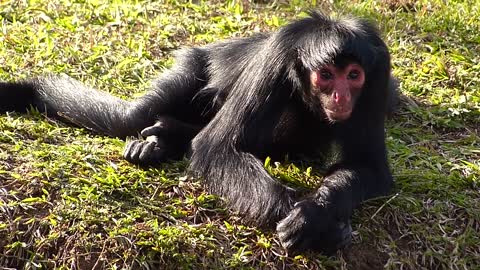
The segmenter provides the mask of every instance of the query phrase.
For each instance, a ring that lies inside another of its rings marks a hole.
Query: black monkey
[[[332,252],[348,243],[351,237],[350,219],[352,212],[363,200],[388,193],[393,183],[387,160],[384,131],[384,124],[390,94],[395,91],[390,73],[390,58],[388,50],[374,26],[361,19],[347,19],[335,20],[311,11],[310,16],[293,22],[270,34],[259,34],[252,37],[225,41],[183,50],[178,53],[175,65],[152,84],[152,90],[138,100],[126,101],[89,88],[66,76],[50,76],[16,82],[0,82],[0,111],[24,110],[32,105],[48,115],[57,117],[100,133],[123,138],[141,133],[147,140],[133,140],[127,144],[124,155],[127,160],[139,164],[152,164],[190,154],[190,171],[203,179],[208,191],[223,196],[232,208],[262,226],[276,226],[282,244],[289,250],[300,251],[307,249]],[[273,179],[265,170],[261,161],[264,157],[299,156],[316,157],[327,152],[334,144],[337,152],[323,183],[315,193],[305,196]]]

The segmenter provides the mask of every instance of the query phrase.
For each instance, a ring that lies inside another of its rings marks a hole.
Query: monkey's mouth
[[[329,119],[329,120],[336,121],[341,121],[346,120],[351,116],[352,110],[333,111],[334,110],[325,109],[326,114]]]

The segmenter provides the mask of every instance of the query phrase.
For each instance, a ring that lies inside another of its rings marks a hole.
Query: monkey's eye
[[[321,71],[320,69],[320,76],[322,80],[329,80],[333,79],[333,75],[330,71],[326,69],[322,69]]]
[[[353,70],[349,72],[347,76],[347,79],[353,80],[357,79],[360,75],[360,72],[357,70]]]

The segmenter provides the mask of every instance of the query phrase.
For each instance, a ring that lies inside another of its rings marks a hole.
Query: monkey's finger
[[[309,245],[310,245],[310,241],[307,236],[301,231],[288,231],[288,229],[283,231],[279,231],[279,234],[278,234],[280,242],[285,249],[290,253],[296,253],[301,252],[307,249],[308,249]]]
[[[146,128],[141,131],[141,135],[144,137],[152,136],[156,135],[157,136],[165,133],[166,131],[165,126],[160,122],[158,122],[154,125]]]
[[[139,140],[136,140],[128,142],[125,148],[123,153],[123,157],[129,161],[130,161],[130,158],[132,150],[140,141]]]
[[[134,146],[133,146],[130,152],[130,161],[134,163],[139,164],[140,163],[139,156],[144,146],[145,141],[140,141]]]
[[[144,163],[148,162],[152,159],[153,155],[153,151],[156,145],[156,143],[154,142],[148,142],[144,144],[139,154],[138,158],[140,162]]]
[[[154,144],[161,145],[161,141],[159,137],[158,136],[150,135],[151,136],[147,136],[145,139],[145,141],[149,142],[153,142]]]

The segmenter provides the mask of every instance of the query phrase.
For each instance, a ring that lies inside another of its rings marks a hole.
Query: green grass
[[[197,181],[185,177],[186,162],[165,164],[157,168],[141,169],[121,159],[123,142],[117,139],[92,135],[85,130],[73,128],[34,112],[27,114],[8,113],[0,116],[0,267],[26,269],[285,269],[480,269],[480,5],[478,1],[445,1],[374,0],[368,1],[335,1],[320,8],[326,12],[364,16],[377,22],[391,50],[394,74],[401,80],[402,106],[387,126],[387,141],[391,166],[396,180],[394,194],[367,202],[354,215],[354,244],[330,259],[313,253],[290,258],[281,247],[274,233],[246,225],[241,218],[223,208],[220,199],[205,192]],[[256,32],[276,29],[315,4],[305,1],[277,1],[273,4],[228,1],[196,2],[165,1],[31,0],[31,1],[0,1],[0,80],[15,80],[50,72],[65,73],[94,87],[127,98],[141,95],[154,77],[171,64],[173,51],[183,46],[200,45],[226,38],[251,35]],[[285,181],[295,181],[312,185],[318,180],[317,172],[287,164],[269,164],[269,172]]]

